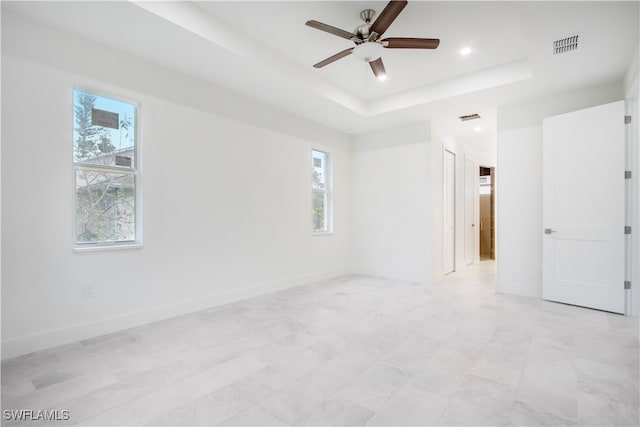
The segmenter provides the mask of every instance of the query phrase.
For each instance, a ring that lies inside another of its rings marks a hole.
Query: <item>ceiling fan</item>
[[[365,23],[357,27],[352,33],[314,20],[307,21],[306,25],[312,28],[318,29],[354,42],[356,46],[342,51],[321,61],[314,65],[315,68],[321,68],[337,60],[352,54],[358,58],[368,62],[375,76],[382,80],[386,79],[386,73],[381,56],[383,48],[428,49],[436,49],[440,43],[440,39],[395,37],[380,39],[383,34],[398,16],[407,4],[407,1],[399,1],[391,0],[375,21],[371,24],[376,12],[371,9],[362,10],[360,17]]]

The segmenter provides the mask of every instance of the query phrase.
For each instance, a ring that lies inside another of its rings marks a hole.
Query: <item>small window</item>
[[[107,245],[140,242],[138,182],[138,172],[139,156],[137,144],[136,106],[130,103],[104,97],[81,91],[74,90],[74,122],[73,159],[75,170],[75,242],[78,247],[86,246]]]
[[[324,233],[331,232],[331,209],[332,205],[331,194],[331,175],[329,154],[318,150],[312,150],[312,224],[314,233]]]

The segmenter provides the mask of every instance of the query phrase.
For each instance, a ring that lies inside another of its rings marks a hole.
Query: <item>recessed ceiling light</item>
[[[476,132],[480,132],[482,129],[479,127],[475,127],[474,130]]]
[[[459,54],[463,56],[469,55],[471,52],[471,48],[469,47],[465,47],[461,49],[460,48]]]

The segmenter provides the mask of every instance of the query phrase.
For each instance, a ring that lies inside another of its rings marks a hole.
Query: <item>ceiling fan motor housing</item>
[[[359,40],[356,41],[356,43],[360,42],[362,40],[366,40],[369,38],[370,32],[369,34],[369,29],[370,25],[368,24],[363,24],[359,26],[353,31],[354,36],[356,36]]]

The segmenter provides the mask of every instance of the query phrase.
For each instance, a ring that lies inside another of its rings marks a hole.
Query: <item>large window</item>
[[[104,97],[81,91],[74,90],[74,123],[73,158],[75,170],[75,242],[77,247],[87,247],[120,244],[128,244],[140,242],[139,210],[137,185],[139,157],[137,139],[136,106],[130,103]]]
[[[318,150],[312,150],[312,211],[313,233],[326,233],[331,232],[331,205],[332,201],[331,192],[331,174],[329,154]]]

